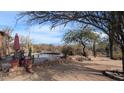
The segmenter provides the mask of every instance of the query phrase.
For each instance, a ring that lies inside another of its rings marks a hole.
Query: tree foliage
[[[87,56],[86,51],[85,53],[85,48],[86,46],[94,43],[95,42],[97,42],[99,37],[96,33],[92,32],[92,29],[89,27],[85,27],[83,28],[82,28],[78,30],[71,30],[66,33],[65,34],[63,40],[66,41],[64,42],[68,44],[69,43],[78,43],[82,45],[83,47],[83,55],[86,56]]]

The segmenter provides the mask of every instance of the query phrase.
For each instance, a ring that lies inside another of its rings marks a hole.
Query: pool
[[[39,63],[47,61],[51,61],[50,62],[58,60],[63,56],[62,54],[58,54],[44,53],[36,53],[38,54],[34,54],[34,63]]]

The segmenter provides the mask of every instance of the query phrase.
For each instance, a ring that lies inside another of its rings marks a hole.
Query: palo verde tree
[[[95,50],[96,43],[98,40],[98,35],[96,33],[92,32],[92,29],[86,26],[78,30],[71,30],[66,33],[65,34],[63,38],[64,42],[65,40],[65,43],[69,44],[67,43],[78,43],[82,45],[83,47],[83,56],[87,57],[87,54],[85,49],[87,45],[89,45],[91,42],[93,46],[93,54],[95,58],[96,56],[96,48]]]
[[[69,22],[78,22],[82,24],[86,24],[91,25],[95,27],[96,27],[101,30],[105,33],[113,40],[119,45],[122,51],[122,63],[123,73],[124,71],[124,12],[112,11],[84,11],[86,12],[82,11],[66,11],[68,12],[62,11],[30,11],[32,12],[28,11],[30,12],[23,12],[22,11],[21,16],[28,16],[28,22],[31,23],[36,23],[41,24],[45,22],[50,22],[52,23],[52,27],[54,27],[58,25],[65,24],[65,25]]]

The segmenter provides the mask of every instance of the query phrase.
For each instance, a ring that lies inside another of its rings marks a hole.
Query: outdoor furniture
[[[5,73],[8,72],[11,66],[9,63],[4,63],[2,64],[1,65],[1,71]]]
[[[13,57],[11,56],[5,56],[4,58],[3,56],[0,60],[0,70],[5,73],[8,72],[11,67],[11,63],[10,63],[13,59]]]

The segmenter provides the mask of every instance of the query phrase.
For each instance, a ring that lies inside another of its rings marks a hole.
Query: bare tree
[[[32,43],[32,42],[31,38],[30,40],[28,36],[21,36],[23,35],[19,36],[20,38],[20,43],[22,47],[26,47],[29,48],[29,47]]]

